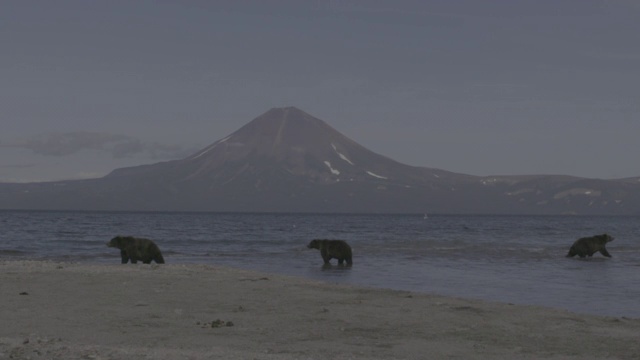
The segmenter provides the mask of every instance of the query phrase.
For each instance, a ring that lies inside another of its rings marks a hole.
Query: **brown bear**
[[[605,247],[606,243],[613,241],[615,239],[613,237],[605,233],[605,234],[588,237],[584,237],[579,239],[574,242],[569,251],[566,257],[572,257],[578,254],[582,259],[586,256],[590,257],[595,253],[599,251],[601,254],[607,257],[611,257]]]
[[[112,247],[119,248],[121,251],[122,264],[126,264],[130,260],[134,265],[139,260],[148,265],[152,260],[159,264],[164,264],[164,259],[158,246],[152,241],[148,239],[129,236],[116,236],[107,243],[107,247]]]
[[[333,258],[337,259],[339,264],[342,265],[346,261],[347,265],[352,266],[352,249],[345,241],[341,240],[315,239],[308,244],[307,248],[314,248],[320,250],[320,252],[325,264],[329,264],[331,259]]]

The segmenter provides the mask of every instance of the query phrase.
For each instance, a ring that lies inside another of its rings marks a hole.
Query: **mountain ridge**
[[[613,180],[590,179],[563,175],[479,176],[460,174],[439,169],[407,165],[367,149],[321,120],[295,107],[270,109],[227,136],[183,159],[117,169],[99,179],[23,184],[0,184],[0,208],[35,209],[194,211],[326,212],[425,213],[532,214],[593,214],[640,215],[640,178]]]

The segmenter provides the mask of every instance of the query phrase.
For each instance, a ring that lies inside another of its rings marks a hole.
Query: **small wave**
[[[5,256],[17,256],[15,257],[23,256],[27,254],[28,253],[24,251],[9,249],[5,249],[7,250],[0,249],[0,257]]]
[[[437,247],[433,247],[432,250],[441,251],[452,251],[461,250],[465,249],[465,247],[459,246],[445,247],[441,247],[435,246]]]

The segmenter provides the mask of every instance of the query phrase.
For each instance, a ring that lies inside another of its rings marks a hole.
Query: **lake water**
[[[575,312],[640,318],[640,217],[508,216],[471,216],[433,215],[425,219],[423,215],[263,214],[197,213],[77,212],[0,211],[0,260],[46,259],[87,263],[120,263],[119,251],[105,245],[115,234],[152,238],[160,247],[167,263],[196,263],[228,266],[315,279],[323,281],[395,289],[521,304],[532,304],[567,309]],[[319,251],[305,247],[312,238],[334,238],[348,240],[354,251],[354,267],[323,267]],[[616,239],[606,246],[613,258],[606,258],[597,252],[591,259],[564,258],[574,239],[607,232]]]

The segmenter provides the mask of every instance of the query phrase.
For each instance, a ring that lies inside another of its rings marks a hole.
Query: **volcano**
[[[326,123],[294,107],[272,108],[238,130],[184,159],[119,169],[100,179],[23,184],[0,184],[0,208],[11,209],[178,211],[384,213],[493,213],[544,214],[573,213],[640,214],[640,183],[637,179],[599,180],[560,176],[509,176],[479,177],[430,168],[405,165],[369,150],[339,132]]]
[[[237,211],[273,211],[310,212],[360,212],[369,210],[397,212],[407,207],[398,200],[405,197],[408,202],[419,187],[442,188],[457,175],[446,171],[408,166],[368,150],[322,121],[295,107],[271,109],[228,136],[217,141],[189,157],[176,161],[116,170],[104,178],[107,182],[123,179],[132,184],[149,183],[153,178],[156,186],[163,186],[165,194],[174,194],[171,203],[185,209]],[[428,211],[419,204],[421,212]]]

